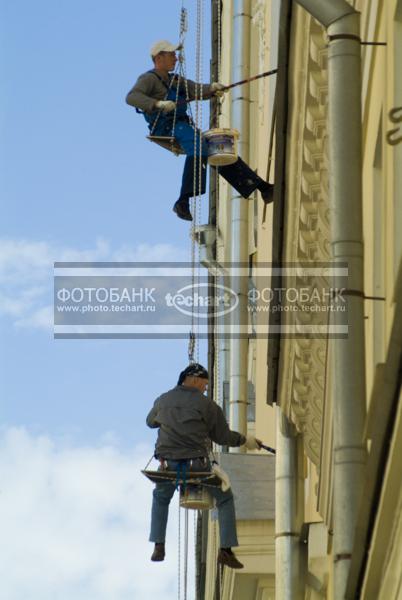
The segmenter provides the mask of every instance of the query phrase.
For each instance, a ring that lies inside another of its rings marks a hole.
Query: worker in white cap
[[[150,52],[154,68],[142,74],[126,97],[126,102],[144,115],[153,136],[174,136],[186,154],[180,196],[172,208],[179,218],[191,221],[192,217],[189,207],[189,199],[195,194],[204,194],[206,185],[207,146],[205,140],[199,138],[201,132],[195,128],[187,113],[188,102],[197,99],[197,85],[194,81],[175,78],[172,73],[177,61],[176,52],[181,46],[162,39],[153,45]],[[266,182],[241,160],[239,157],[236,163],[218,168],[218,171],[245,199],[258,188],[265,202],[272,201],[272,185]],[[215,94],[225,92],[225,86],[218,82],[202,85],[202,99],[208,99]],[[202,161],[196,160],[195,152],[199,152],[201,146]],[[201,161],[201,178],[199,171]],[[201,181],[201,189],[197,189]]]

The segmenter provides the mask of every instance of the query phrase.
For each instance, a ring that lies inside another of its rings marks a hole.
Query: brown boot
[[[220,548],[218,555],[218,563],[229,567],[233,569],[240,569],[244,566],[236,557],[230,548]]]
[[[165,544],[163,543],[155,543],[155,545],[153,553],[150,560],[156,562],[163,561],[165,557]]]

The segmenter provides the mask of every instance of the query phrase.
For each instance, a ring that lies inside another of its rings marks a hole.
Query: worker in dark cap
[[[126,97],[126,102],[144,115],[152,135],[166,137],[173,136],[180,145],[186,154],[180,196],[172,208],[179,218],[191,221],[192,217],[189,207],[189,199],[195,195],[205,193],[206,181],[207,143],[200,136],[200,131],[195,128],[187,113],[188,102],[197,99],[197,84],[193,81],[175,77],[172,72],[178,59],[175,52],[180,49],[179,44],[173,44],[166,40],[160,40],[153,45],[150,52],[154,68],[142,74]],[[263,200],[267,203],[273,200],[273,186],[262,179],[239,157],[235,163],[217,168],[219,172],[238,193],[246,198],[256,190],[260,190]],[[208,84],[202,84],[202,100],[225,91],[225,87],[219,82]],[[198,160],[201,152],[202,160]]]
[[[208,371],[201,365],[196,363],[190,365],[180,373],[177,386],[158,397],[146,420],[148,427],[159,429],[154,456],[160,460],[162,469],[174,471],[184,467],[183,471],[211,471],[211,465],[208,457],[211,441],[224,446],[240,446],[245,444],[248,449],[259,449],[261,442],[252,436],[245,436],[237,432],[230,430],[221,408],[204,394],[208,384]],[[217,504],[221,546],[218,555],[218,562],[231,568],[238,569],[243,567],[232,551],[232,547],[238,545],[234,502],[232,490],[223,491],[219,488],[209,488]],[[175,490],[174,482],[169,481],[161,483],[157,483],[153,493],[150,541],[155,543],[151,561],[163,561],[165,556],[165,539],[169,504]]]

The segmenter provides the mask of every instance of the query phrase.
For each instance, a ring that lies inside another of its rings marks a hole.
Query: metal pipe
[[[365,360],[363,294],[362,186],[361,72],[360,15],[344,0],[295,0],[326,26],[329,38],[328,61],[329,93],[329,189],[331,209],[331,244],[334,263],[347,264],[349,272],[348,317],[349,327],[347,339],[333,339],[332,344],[333,366],[335,375],[333,391],[334,403],[334,600],[343,600],[350,566],[354,535],[366,461],[366,450],[364,442],[364,427],[366,411]],[[334,325],[342,323],[342,314],[334,311]]]
[[[298,439],[294,429],[278,407],[277,412],[277,449],[275,471],[275,548],[276,566],[275,570],[276,590],[276,597],[280,600],[300,600],[304,598],[302,564],[300,548],[300,537],[301,523],[304,507],[303,484],[302,470],[299,465],[298,446]]]
[[[296,0],[297,3],[304,7],[307,12],[308,12],[321,23],[324,27],[328,28],[333,23],[349,14],[357,14],[354,8],[345,0]]]
[[[230,424],[231,428],[243,434],[247,434],[247,394],[248,338],[234,335],[234,329],[241,324],[247,323],[247,305],[248,283],[247,278],[244,274],[236,273],[239,267],[247,268],[248,262],[248,201],[237,193],[233,191],[231,198],[231,222],[230,233],[231,263],[232,272],[231,285],[238,299],[238,306],[231,314],[230,369]],[[232,60],[231,81],[237,81],[247,79],[250,74],[250,38],[251,0],[233,0],[232,24]],[[249,112],[250,108],[249,83],[233,89],[231,106],[232,126],[240,131],[239,150],[240,155],[247,163],[249,156]],[[244,451],[244,447],[232,449],[236,451]]]
[[[347,263],[349,271],[348,284],[353,293],[348,296],[348,315],[349,327],[348,338],[335,340],[333,353],[334,383],[334,523],[334,570],[335,600],[340,600],[344,598],[351,559],[357,515],[364,478],[366,451],[364,443],[364,429],[366,412],[364,321],[364,301],[362,219],[361,78],[361,52],[359,36],[359,14],[354,14],[337,21],[327,29],[329,36],[338,36],[330,43],[328,52],[329,70],[329,137],[334,136],[330,147],[331,163],[330,187],[332,191],[333,220],[332,227],[332,252],[335,263]],[[334,323],[342,321],[340,313],[335,313]],[[344,34],[357,37],[343,39]]]

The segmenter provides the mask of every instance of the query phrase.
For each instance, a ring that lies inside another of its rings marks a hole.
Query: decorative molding
[[[313,266],[317,263],[327,263],[331,260],[328,185],[327,128],[327,103],[328,97],[326,33],[318,23],[305,13],[298,11],[295,18],[295,51],[290,71],[290,85],[291,117],[287,177],[285,262],[300,265],[300,273],[292,282],[292,286],[312,289],[330,285],[321,278],[303,276],[303,267]],[[322,443],[323,411],[325,388],[325,370],[328,340],[307,338],[286,338],[282,340],[280,402],[284,411],[303,436],[305,452],[319,472]],[[287,317],[288,322],[304,325],[311,323],[311,314],[299,312]]]

